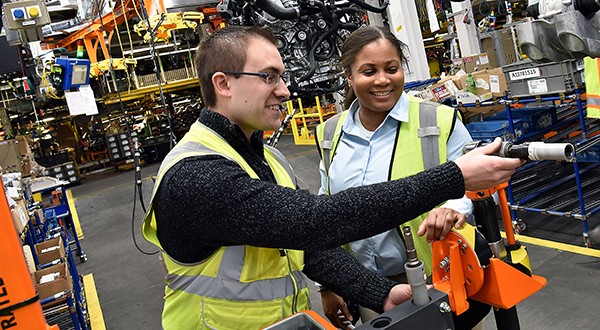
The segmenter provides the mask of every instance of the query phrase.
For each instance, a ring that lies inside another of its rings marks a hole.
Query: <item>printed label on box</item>
[[[534,77],[538,77],[542,75],[539,68],[526,68],[528,69],[519,70],[511,72],[509,72],[509,76],[511,81],[517,80],[521,80]]]
[[[456,95],[457,102],[464,104],[473,104],[480,100],[479,99],[476,95],[470,92],[458,92]]]
[[[535,79],[527,82],[528,84],[529,93],[534,94],[548,93],[548,89],[546,79]]]
[[[500,93],[500,83],[499,76],[497,75],[489,75],[490,89],[491,92],[494,93]]]
[[[451,95],[455,95],[458,91],[458,89],[455,84],[452,80],[449,80],[444,83],[444,84],[450,93]]]
[[[476,88],[478,88],[486,90],[490,90],[490,87],[488,83],[485,79],[480,78],[476,78],[475,80],[475,84]]]
[[[487,55],[480,54],[479,61],[479,63],[483,65],[483,64],[487,64],[489,63],[489,59]]]
[[[432,91],[435,96],[438,100],[442,100],[452,95],[451,94],[450,91],[445,87],[447,86],[441,86],[434,88]]]
[[[20,219],[22,224],[25,226],[29,220],[28,215],[26,215],[24,209],[22,208],[18,208],[18,212],[19,218]]]

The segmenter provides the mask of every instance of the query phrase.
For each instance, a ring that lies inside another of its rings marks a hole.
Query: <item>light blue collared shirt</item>
[[[387,181],[391,159],[396,138],[397,127],[400,122],[408,122],[409,96],[404,92],[380,126],[373,132],[366,131],[358,119],[358,103],[356,99],[351,106],[342,126],[343,134],[338,144],[335,156],[330,166],[330,189],[331,195],[349,188]],[[350,250],[360,263],[368,268],[388,276],[404,273],[404,264],[406,260],[406,253],[404,244],[396,229],[365,239],[349,243]],[[457,120],[447,144],[447,160],[454,160],[462,155],[462,146],[473,140],[462,122]],[[470,216],[472,215],[472,202],[464,196],[463,199],[449,200],[443,206]],[[321,180],[320,194],[325,193],[326,178],[322,161],[320,166]]]

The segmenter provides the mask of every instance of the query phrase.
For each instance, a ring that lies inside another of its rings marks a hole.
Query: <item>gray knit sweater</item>
[[[203,108],[198,120],[219,134],[240,153],[261,179],[253,179],[235,162],[213,155],[184,159],[167,171],[156,194],[154,203],[158,237],[164,250],[173,258],[181,262],[192,263],[202,261],[221,246],[250,245],[264,247],[305,250],[305,266],[303,270],[307,276],[347,298],[381,313],[384,300],[395,283],[366,269],[338,246],[352,241],[369,237],[391,229],[431,209],[445,200],[463,197],[464,183],[460,169],[452,161],[405,179],[349,189],[334,195],[312,195],[308,192],[278,186],[273,175],[264,158],[261,132],[255,132],[250,141],[245,138],[240,129],[218,113]]]

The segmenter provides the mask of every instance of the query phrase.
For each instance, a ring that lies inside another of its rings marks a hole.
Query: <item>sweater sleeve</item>
[[[460,169],[453,161],[404,179],[349,189],[334,195],[312,195],[308,192],[282,187],[270,182],[253,179],[234,162],[218,156],[203,156],[183,160],[167,171],[159,187],[154,200],[158,237],[164,249],[172,257],[181,262],[199,262],[220,246],[239,245],[294,249],[310,251],[330,249],[348,242],[372,236],[390,229],[431,209],[444,200],[461,197],[464,193],[464,182]]]
[[[393,286],[397,284],[380,274],[369,270],[363,266],[345,250],[340,247],[329,249],[330,250],[310,251],[305,252],[305,265],[303,271],[309,278],[316,281],[341,296],[380,313],[383,313],[383,303]]]

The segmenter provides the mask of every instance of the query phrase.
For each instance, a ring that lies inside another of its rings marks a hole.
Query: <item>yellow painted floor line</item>
[[[515,238],[520,242],[559,250],[593,257],[600,258],[600,250],[579,246],[563,243],[521,235],[515,235]],[[501,232],[502,237],[506,237],[505,232]]]
[[[98,297],[94,279],[92,274],[88,274],[83,276],[84,288],[87,305],[88,314],[90,318],[90,322],[91,330],[106,330],[102,311],[100,305]]]
[[[74,225],[78,235],[78,239],[83,239],[84,237],[80,222],[79,220],[77,211],[74,203],[75,201],[74,197],[73,197],[70,189],[69,188],[66,192],[69,207]]]

